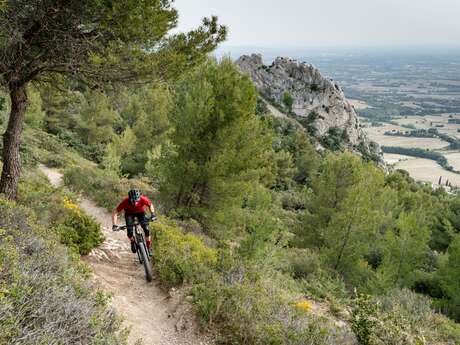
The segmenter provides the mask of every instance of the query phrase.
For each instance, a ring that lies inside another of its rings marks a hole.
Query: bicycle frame
[[[144,236],[144,231],[140,229],[142,224],[137,220],[133,225],[134,228],[133,235],[137,250],[136,251],[138,258],[140,264],[143,264],[145,270],[146,278],[148,282],[152,281],[152,270],[150,257],[146,242]],[[127,229],[127,225],[118,228],[118,230],[123,230]],[[153,218],[146,221],[147,222],[156,220],[156,217]]]
[[[139,260],[140,263],[143,263],[143,261],[140,254],[140,249],[139,251],[140,246],[144,246],[144,247],[146,251],[148,250],[145,239],[143,231],[141,227],[140,228],[140,223],[136,223],[134,226],[134,238],[136,245],[137,249],[137,253]]]

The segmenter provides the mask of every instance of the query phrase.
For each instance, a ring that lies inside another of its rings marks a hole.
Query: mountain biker
[[[137,189],[133,189],[128,192],[128,197],[124,198],[112,213],[113,230],[117,230],[118,226],[117,223],[118,213],[124,212],[125,219],[127,227],[127,235],[131,242],[131,252],[136,253],[137,248],[133,237],[134,223],[136,217],[144,232],[149,253],[151,249],[151,245],[150,232],[148,226],[147,218],[145,214],[145,208],[148,207],[153,218],[155,212],[155,208],[151,201]]]

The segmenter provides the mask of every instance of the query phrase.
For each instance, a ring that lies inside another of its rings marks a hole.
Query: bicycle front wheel
[[[152,269],[148,253],[146,248],[145,243],[139,243],[140,256],[141,256],[143,264],[145,270],[146,280],[149,282],[153,281],[152,280]]]

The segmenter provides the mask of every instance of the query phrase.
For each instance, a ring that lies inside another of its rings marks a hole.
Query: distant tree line
[[[406,148],[402,147],[382,146],[382,151],[385,153],[399,154],[413,157],[429,159],[435,161],[442,167],[446,170],[456,173],[460,173],[460,172],[455,170],[451,165],[449,165],[447,160],[441,153],[424,149],[418,148]]]
[[[444,133],[440,133],[436,128],[431,128],[427,130],[425,129],[418,129],[410,131],[398,131],[392,132],[394,131],[388,131],[383,134],[389,136],[409,137],[428,138],[438,138],[443,140],[449,143],[449,147],[448,148],[452,150],[456,150],[460,149],[460,140],[452,137]]]
[[[435,129],[431,129],[427,130],[423,129],[416,129],[418,130],[406,131],[386,131],[383,135],[389,136],[408,137],[429,138],[437,137],[437,130]]]

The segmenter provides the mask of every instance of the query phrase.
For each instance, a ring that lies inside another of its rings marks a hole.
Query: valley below
[[[460,149],[452,149],[450,144],[443,135],[447,136],[453,140],[458,140],[460,128],[460,124],[452,122],[460,122],[460,114],[441,114],[443,115],[411,116],[396,117],[388,123],[371,123],[364,121],[364,129],[370,139],[376,142],[382,147],[384,152],[383,156],[384,160],[387,164],[395,169],[401,169],[406,171],[415,179],[419,181],[430,183],[436,186],[440,181],[444,185],[448,183],[455,187],[460,187]],[[439,164],[436,160],[402,154],[390,153],[385,152],[387,147],[407,149],[421,149],[427,152],[436,153],[445,158],[448,165],[452,168],[447,169]],[[442,137],[426,137],[410,136],[410,133],[418,130],[425,131],[437,131]]]
[[[396,169],[406,170],[415,180],[436,184],[441,180],[444,185],[447,181],[454,187],[460,187],[460,146],[457,141],[460,140],[460,66],[458,62],[459,53],[421,52],[395,52],[385,55],[370,51],[362,52],[338,53],[332,51],[328,53],[316,54],[307,57],[299,53],[293,55],[302,60],[306,60],[322,70],[326,75],[339,83],[343,88],[346,96],[360,117],[361,124],[369,139],[378,143],[383,149],[386,163]],[[385,147],[391,147],[391,152],[386,152]]]

